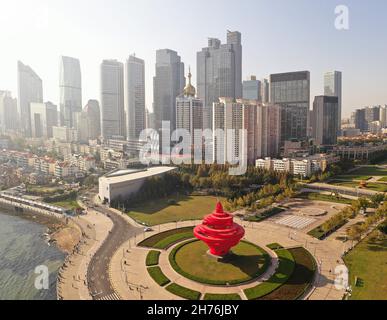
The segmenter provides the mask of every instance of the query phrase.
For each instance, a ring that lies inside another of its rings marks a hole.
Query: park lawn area
[[[178,296],[188,300],[199,300],[201,296],[201,293],[197,291],[187,288],[184,287],[174,283],[173,283],[166,287],[166,290]]]
[[[218,198],[213,196],[192,196],[179,195],[147,202],[140,207],[134,209],[128,212],[129,216],[138,222],[145,223],[150,226],[179,221],[194,220],[201,220],[205,216],[213,212],[218,200],[222,201],[226,199],[222,198]],[[175,204],[171,205],[171,201],[175,201]]]
[[[351,172],[351,174],[355,174],[361,176],[373,176],[371,177],[378,176],[387,176],[387,169],[382,168],[377,166],[378,165],[373,166],[369,165],[371,166],[365,166]]]
[[[353,249],[344,259],[350,273],[350,281],[353,291],[350,299],[355,300],[387,300],[387,238],[386,234],[382,239],[378,240],[376,237],[378,231],[374,231],[371,235],[366,238]],[[358,277],[358,282],[356,287],[355,283],[355,278]]]
[[[213,285],[237,284],[247,282],[260,276],[267,268],[269,264],[269,256],[264,250],[257,246],[243,241],[232,249],[233,256],[226,257],[224,261],[218,261],[207,254],[208,248],[206,244],[201,241],[192,241],[182,244],[174,249],[170,255],[169,260],[173,268],[179,273],[185,277],[198,282]]]
[[[385,177],[384,177],[378,180],[378,181],[387,182],[387,176]]]
[[[149,252],[146,259],[146,265],[147,267],[151,266],[155,266],[159,264],[159,259],[161,252],[152,250],[152,251]]]
[[[303,193],[297,197],[311,200],[323,201],[335,203],[346,204],[351,205],[353,201],[353,200],[341,197],[339,198],[330,195],[312,192],[313,193]]]
[[[288,249],[294,258],[295,262],[295,267],[293,272],[286,283],[280,287],[269,294],[263,297],[262,300],[296,300],[302,297],[308,290],[312,285],[316,271],[316,263],[314,259],[310,253],[304,248],[300,247],[301,248],[296,248]]]
[[[368,183],[367,185],[367,189],[373,190],[374,191],[383,192],[387,192],[387,186],[386,184],[376,183]]]
[[[63,200],[65,201],[53,202],[49,204],[51,205],[58,206],[68,210],[73,210],[82,209],[79,205],[76,200]]]
[[[334,179],[336,180],[353,181],[367,181],[371,179],[372,178],[371,176],[351,175],[342,175],[338,176],[335,176]]]
[[[262,283],[255,287],[244,290],[246,297],[250,300],[256,300],[261,298],[271,293],[286,283],[292,274],[294,270],[295,266],[295,261],[290,251],[285,249],[281,249],[276,251],[277,255],[279,259],[279,266],[273,276],[267,281]]]

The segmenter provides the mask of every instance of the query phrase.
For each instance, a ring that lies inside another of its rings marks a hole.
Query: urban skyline
[[[23,27],[28,31],[26,35],[19,33],[20,27],[11,28],[14,24],[12,18],[19,14],[15,5],[8,5],[9,17],[0,19],[0,25],[7,31],[5,40],[9,44],[0,63],[0,69],[4,71],[0,77],[0,89],[11,91],[16,96],[16,76],[14,72],[17,58],[31,66],[42,79],[45,87],[45,100],[58,104],[59,99],[58,76],[56,68],[58,56],[66,55],[78,58],[81,62],[81,67],[83,78],[83,106],[88,99],[99,99],[98,66],[103,59],[116,59],[123,62],[134,51],[146,62],[146,107],[151,110],[153,97],[152,78],[154,74],[155,50],[162,48],[169,48],[178,52],[185,64],[195,70],[196,60],[196,52],[206,45],[206,37],[215,37],[224,41],[224,30],[228,28],[242,32],[244,44],[242,80],[247,79],[251,74],[256,75],[258,79],[265,78],[271,73],[307,70],[311,71],[311,98],[324,93],[324,73],[333,70],[343,71],[343,116],[348,117],[353,110],[365,105],[384,104],[387,99],[385,91],[382,87],[364,83],[361,78],[373,77],[376,83],[382,83],[386,73],[381,61],[384,43],[376,43],[374,33],[383,28],[384,21],[379,16],[386,4],[380,1],[374,1],[376,9],[365,13],[363,9],[364,4],[348,1],[352,15],[365,14],[363,19],[356,19],[349,31],[339,31],[334,28],[334,10],[335,4],[331,0],[318,5],[313,5],[301,0],[298,13],[288,4],[281,2],[269,3],[265,1],[253,2],[245,1],[242,5],[253,9],[258,7],[265,22],[275,12],[279,26],[270,32],[258,31],[236,13],[235,22],[231,25],[225,21],[232,14],[227,10],[225,16],[205,30],[202,26],[174,30],[171,37],[167,36],[170,26],[163,17],[155,17],[162,27],[157,38],[150,28],[146,26],[141,34],[135,34],[124,27],[115,33],[109,27],[100,35],[102,40],[107,41],[108,46],[102,46],[95,33],[100,27],[93,30],[75,15],[70,16],[78,30],[70,42],[64,38],[63,43],[58,44],[51,33],[56,31],[65,38],[66,33],[58,25],[63,18],[69,6],[62,8],[62,4],[50,5],[45,1],[41,1],[39,6],[30,8],[32,12],[39,11],[40,24],[23,12]],[[303,20],[317,31],[315,37],[321,42],[317,51],[306,43],[314,41],[308,32],[298,28]],[[92,6],[82,3],[79,8],[81,14],[87,9],[100,17],[102,1],[96,1]],[[157,9],[164,10],[151,1],[138,7],[139,13],[146,12],[153,17]],[[273,41],[280,28],[286,26],[289,33],[280,46]],[[368,51],[357,42],[366,38],[369,45],[379,49],[372,52],[372,59],[366,59]],[[52,39],[52,44],[42,55],[38,48],[44,44],[43,39]],[[128,11],[117,12],[117,6],[113,6],[113,14],[119,22]],[[290,26],[286,23],[290,17],[304,18]],[[182,5],[174,4],[171,14],[175,16]],[[328,52],[324,48],[329,45],[338,49]],[[208,5],[210,9],[220,5],[218,1]],[[314,22],[312,19],[318,10],[321,14]],[[287,50],[285,55],[279,50],[285,46]],[[196,72],[193,72],[193,83],[196,84]],[[31,50],[31,43],[33,38],[36,43]],[[355,55],[350,48],[357,48]],[[281,12],[290,12],[286,17]],[[144,36],[148,41],[140,41]],[[203,5],[200,1],[194,6]],[[279,20],[278,13],[284,18]],[[24,38],[29,32],[29,39]]]

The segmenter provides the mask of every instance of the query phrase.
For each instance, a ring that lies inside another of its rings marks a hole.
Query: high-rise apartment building
[[[42,138],[47,139],[53,137],[53,127],[56,127],[58,124],[58,111],[57,106],[50,102],[44,103],[31,103],[30,107],[31,117],[31,132],[33,138]]]
[[[18,61],[18,97],[17,101],[18,111],[20,119],[20,130],[23,135],[27,137],[31,137],[31,118],[30,105],[32,102],[41,103],[43,102],[43,92],[42,81],[40,77],[28,66],[23,64],[22,62]]]
[[[234,32],[227,31],[227,44],[221,44],[221,40],[214,38],[210,38],[208,42],[208,46],[197,53],[197,82],[198,96],[204,103],[205,110],[204,123],[205,128],[212,128],[212,110],[214,102],[218,102],[220,97],[228,97],[233,99],[242,98],[242,54],[241,33],[236,31]]]
[[[269,103],[270,99],[270,87],[269,80],[267,79],[262,79],[261,84],[261,92],[262,102],[265,103]]]
[[[145,111],[145,64],[143,60],[131,55],[125,65],[124,85],[125,89],[125,106],[126,118],[127,140],[138,140],[140,133],[146,128]]]
[[[101,116],[99,102],[96,100],[89,100],[87,104],[84,108],[82,112],[86,114],[88,133],[87,136],[88,140],[94,140],[100,137],[101,135]]]
[[[192,154],[194,156],[195,148],[202,151],[202,140],[203,120],[203,103],[200,99],[196,98],[196,89],[192,86],[191,81],[191,71],[188,75],[189,83],[185,88],[183,93],[176,98],[176,129],[183,129],[190,133],[190,137],[191,139],[190,143]]]
[[[103,138],[108,139],[115,137],[122,138],[126,138],[124,102],[124,64],[115,60],[104,60],[101,65],[101,129]]]
[[[338,97],[338,128],[339,132],[341,130],[342,110],[342,72],[336,71],[333,71],[325,73],[324,78],[324,95],[327,96],[333,96]]]
[[[59,77],[60,99],[60,122],[62,126],[65,126],[70,128],[75,126],[75,113],[82,111],[82,90],[81,73],[80,64],[79,60],[71,57],[62,56],[60,59],[59,70]]]
[[[16,131],[18,128],[18,124],[19,118],[18,120],[17,102],[16,98],[12,98],[11,92],[7,91],[0,91],[0,133],[4,133],[8,131]]]
[[[156,55],[156,73],[153,84],[154,88],[154,96],[153,109],[155,116],[155,129],[160,130],[162,126],[162,121],[169,121],[171,126],[172,133],[176,127],[176,97],[180,95],[185,86],[184,65],[181,61],[181,57],[175,51],[168,49],[163,49],[161,50],[157,50]]]
[[[317,145],[337,145],[338,123],[337,119],[339,115],[339,98],[336,96],[316,96],[314,100],[313,109],[314,124],[313,133]]]
[[[257,80],[255,76],[251,76],[249,80],[247,80],[243,81],[243,99],[254,100],[261,102],[262,100],[261,93],[262,95],[261,81]]]
[[[270,75],[270,102],[282,106],[281,125],[281,144],[284,144],[284,141],[294,139],[305,140],[307,136],[308,121],[310,105],[310,75],[309,71],[303,71],[299,72],[295,72],[276,74]]]

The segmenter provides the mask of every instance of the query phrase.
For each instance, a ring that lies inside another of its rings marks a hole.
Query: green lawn
[[[295,262],[295,266],[294,270],[292,274],[289,278],[287,282],[276,290],[262,298],[264,300],[296,300],[302,297],[311,287],[316,271],[316,263],[314,259],[310,253],[304,248],[300,247],[301,248],[296,248],[288,249],[294,258]]]
[[[214,301],[232,301],[241,300],[241,298],[239,294],[205,294],[203,301],[204,300],[209,301],[213,300]]]
[[[387,236],[385,236],[379,240],[376,237],[378,231],[375,231],[346,256],[344,260],[350,271],[350,279],[353,291],[352,294],[351,299],[356,300],[387,300]],[[358,282],[355,286],[355,278],[358,277]]]
[[[376,183],[367,183],[366,189],[379,192],[387,192],[387,186],[386,184]],[[360,187],[360,184],[357,182],[345,181],[341,181],[335,180],[330,183],[333,185],[342,186],[346,187],[355,188]]]
[[[251,288],[245,290],[246,297],[250,300],[256,300],[261,298],[271,293],[286,283],[292,274],[294,270],[295,266],[295,262],[291,252],[285,249],[281,249],[276,251],[279,259],[279,266],[274,275],[267,281],[262,283],[255,287]]]
[[[216,205],[218,198],[211,196],[188,196],[180,195],[178,196],[174,196],[164,199],[150,201],[138,208],[136,208],[128,212],[129,216],[137,221],[145,223],[151,226],[173,222],[180,221],[201,219],[212,212]],[[175,206],[169,204],[171,200],[176,202]],[[219,198],[220,202],[225,199]]]
[[[76,200],[64,200],[66,201],[53,202],[49,204],[51,205],[58,206],[68,210],[72,210],[81,209],[81,208],[78,204]]]
[[[162,287],[170,283],[170,280],[165,276],[160,267],[150,267],[152,268],[148,268],[148,272],[151,277],[152,277],[154,281]]]
[[[149,252],[146,259],[146,266],[155,266],[159,264],[159,258],[161,253],[159,251],[155,251],[153,250]]]
[[[324,201],[328,202],[344,204],[348,204],[348,205],[352,204],[353,200],[341,197],[337,197],[325,194],[317,193],[311,192],[313,193],[304,193],[298,196],[300,198],[312,200]]]
[[[385,177],[384,177],[378,180],[378,181],[387,182],[387,176]]]
[[[366,181],[371,179],[373,177],[369,176],[351,175],[342,175],[338,176],[335,176],[334,179],[336,180],[353,181]]]
[[[233,256],[227,257],[222,261],[218,261],[207,254],[208,248],[206,244],[200,241],[194,241],[180,245],[174,249],[170,256],[170,262],[173,268],[179,273],[192,280],[202,283],[217,285],[236,284],[246,282],[259,276],[266,270],[269,264],[269,256],[264,250],[254,245],[247,242],[242,242],[232,249]]]
[[[199,300],[201,296],[201,293],[179,285],[174,283],[173,283],[166,287],[166,290],[176,295],[188,300]]]
[[[378,165],[372,166],[371,165],[369,166],[360,167],[360,168],[356,170],[351,172],[352,176],[354,174],[361,176],[387,176],[387,169],[382,168],[377,166]]]

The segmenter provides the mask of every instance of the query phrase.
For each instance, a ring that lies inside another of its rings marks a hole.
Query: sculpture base
[[[234,255],[231,251],[225,255],[224,256],[220,256],[212,254],[209,249],[207,252],[207,254],[210,258],[219,262],[223,262],[230,261]]]

